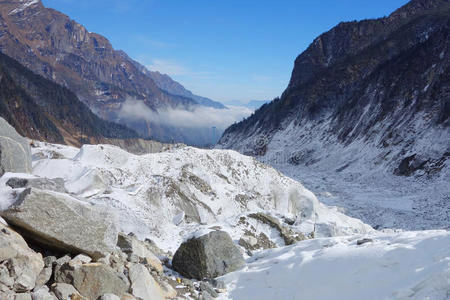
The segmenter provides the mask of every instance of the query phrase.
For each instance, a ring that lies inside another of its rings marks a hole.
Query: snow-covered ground
[[[448,177],[443,176],[430,181],[412,177],[401,177],[381,171],[377,171],[369,174],[355,171],[337,173],[333,171],[324,171],[305,166],[294,166],[286,163],[282,164],[271,164],[284,174],[300,182],[315,194],[321,202],[328,205],[340,207],[345,214],[361,220],[375,228],[391,228],[409,230],[442,229],[450,229],[450,182]]]
[[[240,223],[240,218],[251,212],[263,211],[278,217],[287,217],[294,220],[293,229],[306,235],[313,233],[315,237],[371,232],[372,228],[356,219],[348,217],[332,207],[328,207],[320,203],[315,196],[298,182],[288,178],[269,166],[262,164],[255,159],[230,150],[206,150],[188,147],[144,155],[133,155],[115,146],[107,145],[85,145],[80,149],[59,145],[40,143],[33,150],[33,175],[50,178],[63,178],[67,189],[73,196],[81,197],[94,204],[106,205],[118,215],[119,227],[124,233],[133,232],[141,238],[150,238],[165,250],[175,251],[185,236],[198,229],[207,229],[214,226],[228,232],[237,242],[246,228]],[[262,232],[277,241],[276,233],[268,225],[248,224],[256,228],[256,234]]]
[[[317,196],[325,204],[341,207],[346,214],[359,219],[376,228],[399,228],[407,230],[440,229],[450,229],[450,159],[443,158],[450,152],[450,129],[446,127],[431,127],[423,123],[427,116],[417,116],[416,121],[387,138],[384,133],[389,124],[376,124],[367,135],[344,144],[338,140],[337,135],[331,128],[331,117],[322,122],[309,122],[298,124],[294,121],[287,122],[283,130],[276,131],[272,136],[268,137],[264,134],[258,134],[248,137],[238,135],[231,137],[227,144],[218,147],[231,147],[242,153],[248,152],[252,149],[264,147],[266,151],[264,156],[259,156],[258,160],[271,166],[288,176],[300,182]],[[419,161],[427,161],[424,170],[418,170],[410,177],[393,175],[402,158],[415,155]],[[442,162],[435,163],[440,157]]]
[[[415,232],[387,233],[378,233],[370,235],[373,241],[357,246],[357,240],[367,236],[358,235],[347,237],[322,238],[300,242],[291,246],[261,252],[248,259],[246,267],[239,271],[225,275],[223,278],[229,287],[228,295],[223,295],[221,299],[244,299],[248,300],[281,299],[286,300],[299,299],[303,300],[338,299],[354,300],[365,299],[371,300],[386,299],[450,299],[450,231],[419,231]]]
[[[359,220],[345,216],[340,208],[324,205],[317,200],[316,196],[296,181],[250,157],[228,150],[205,150],[187,147],[145,155],[132,155],[115,146],[101,145],[85,145],[81,149],[38,142],[33,150],[33,175],[6,173],[0,180],[0,207],[7,206],[14,194],[5,184],[7,179],[16,175],[22,177],[35,176],[64,179],[65,185],[72,197],[83,199],[95,204],[106,205],[118,215],[118,225],[123,232],[135,232],[140,238],[151,238],[163,250],[174,252],[184,239],[216,229],[226,230],[236,243],[251,227],[256,234],[263,233],[279,248],[267,250],[256,250],[251,258],[246,255],[247,263],[244,268],[222,277],[227,284],[227,292],[220,295],[220,299],[431,299],[439,300],[450,299],[450,231],[443,230],[415,231],[391,230],[376,231]],[[400,227],[445,227],[448,203],[444,203],[440,210],[443,218],[431,223],[424,223],[424,216],[415,219],[420,224],[415,226],[413,217],[404,211],[414,211],[414,194],[421,195],[446,190],[446,179],[441,180],[441,187],[423,191],[412,178],[410,184],[399,186],[400,182],[388,176],[384,178],[376,171],[358,175],[354,172],[331,174],[326,172],[281,163],[276,167],[294,178],[300,178],[326,203],[345,207],[345,214],[358,216],[375,225],[382,221],[383,226]],[[313,231],[315,237],[287,247],[275,228],[248,217],[249,212],[267,212],[282,222],[288,218],[296,222],[289,228],[309,236]],[[364,237],[372,240],[361,245],[356,242]]]

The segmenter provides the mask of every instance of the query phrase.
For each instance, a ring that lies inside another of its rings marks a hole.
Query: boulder
[[[31,151],[29,143],[26,138],[20,136],[12,126],[2,118],[0,118],[0,177],[6,172],[21,173],[31,173]]]
[[[129,283],[126,279],[109,266],[99,263],[91,263],[73,266],[69,263],[64,263],[58,271],[55,271],[55,282],[61,282],[73,285],[81,295],[90,299],[97,299],[103,295],[109,293],[117,295],[121,295],[128,291]]]
[[[64,184],[64,180],[61,178],[50,179],[46,178],[28,178],[12,177],[5,183],[12,188],[27,188],[31,187],[38,188],[44,190],[54,191],[62,193],[66,193],[67,191]]]
[[[163,292],[158,283],[154,279],[145,266],[141,264],[132,264],[129,269],[129,276],[131,283],[131,290],[134,297],[140,298],[144,300],[164,300]]]
[[[44,267],[44,262],[41,254],[39,254],[30,249],[22,236],[4,224],[0,223],[0,287],[4,287],[21,293],[29,291],[33,289],[35,285],[36,279]]]
[[[52,249],[64,251],[76,254],[84,253],[92,257],[102,257],[102,253],[112,251],[116,246],[118,232],[114,223],[115,218],[107,209],[100,206],[94,206],[86,202],[81,201],[68,195],[34,188],[27,188],[20,194],[15,203],[8,209],[0,212],[1,216],[10,223],[18,227],[33,240]]]
[[[214,278],[236,270],[243,266],[245,262],[241,253],[234,244],[230,236],[225,231],[213,231],[199,237],[192,238],[181,244],[173,258],[172,264],[174,269],[186,277],[199,279],[210,278]]]

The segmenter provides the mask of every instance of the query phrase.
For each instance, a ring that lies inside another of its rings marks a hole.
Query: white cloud
[[[142,119],[150,121],[154,123],[181,128],[210,128],[213,126],[223,130],[232,124],[239,121],[253,113],[253,110],[245,107],[233,106],[229,106],[228,109],[216,109],[211,107],[199,106],[192,107],[192,109],[188,110],[180,108],[172,109],[166,109],[156,112],[147,107],[142,101],[129,99],[122,106],[120,114],[121,117],[127,119]]]

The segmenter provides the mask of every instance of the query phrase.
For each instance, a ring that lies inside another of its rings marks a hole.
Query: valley
[[[294,46],[293,39],[301,39],[290,26],[315,16],[312,24],[324,25],[324,3],[307,4],[295,1],[261,3],[257,9],[248,3],[212,3],[165,1],[111,2],[67,1],[52,4],[83,14],[100,29],[111,15],[117,18],[110,32],[116,42],[123,39],[152,54],[141,56],[132,48],[133,59],[102,35],[87,30],[85,26],[39,0],[0,0],[0,300],[226,300],[407,299],[450,300],[450,0],[410,0],[383,17],[341,22],[315,38],[295,60],[287,89],[271,101],[250,99],[270,99],[269,92],[280,86],[279,65],[285,49]],[[367,8],[356,1],[337,4],[326,3],[328,18],[345,8],[345,19]],[[196,94],[177,81],[175,77],[204,92],[215,86],[214,96],[225,99],[242,92],[242,99],[223,103]],[[190,67],[162,57],[167,54],[193,57]],[[371,8],[392,7],[390,0],[371,3]],[[254,22],[263,11],[272,21]],[[165,42],[148,38],[142,32],[166,38]],[[93,9],[107,3],[100,12]],[[277,44],[277,37],[288,38]],[[212,62],[215,67],[203,71]]]

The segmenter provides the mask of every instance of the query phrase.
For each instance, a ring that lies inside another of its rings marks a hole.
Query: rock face
[[[118,233],[113,221],[115,217],[105,209],[93,206],[71,197],[67,195],[54,192],[45,191],[33,188],[29,188],[22,192],[12,207],[0,213],[8,222],[20,228],[34,240],[49,247],[74,253],[85,253],[92,257],[96,257],[101,256],[103,252],[109,252],[113,250],[116,244]]]
[[[8,290],[12,290],[16,292],[24,292],[32,290],[35,286],[35,282],[37,278],[44,266],[44,262],[41,254],[36,253],[30,249],[24,239],[17,233],[10,228],[0,223],[0,298],[2,297],[2,293]]]
[[[220,140],[221,147],[234,149],[247,154],[263,156],[265,161],[295,165],[303,165],[321,170],[332,169],[338,172],[361,169],[361,164],[368,169],[378,169],[400,175],[413,175],[414,171],[431,176],[442,171],[449,157],[450,139],[442,138],[450,135],[450,115],[449,80],[450,54],[448,47],[450,5],[448,1],[436,0],[413,0],[387,17],[374,20],[341,23],[329,31],[317,37],[307,49],[297,57],[289,85],[281,97],[263,106],[247,119],[229,127]]]
[[[6,172],[25,173],[31,173],[31,153],[30,146],[27,140],[18,134],[15,129],[11,126],[2,118],[0,118],[0,176]]]
[[[226,232],[220,231],[213,231],[197,238],[192,238],[181,244],[173,258],[172,264],[175,270],[186,277],[199,279],[210,278],[214,278],[236,270],[243,266],[245,262],[242,255]]]

